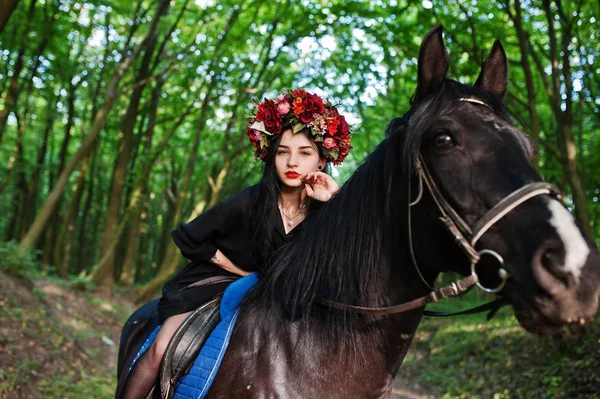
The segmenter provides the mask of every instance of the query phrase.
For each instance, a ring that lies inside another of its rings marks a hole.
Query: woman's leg
[[[145,399],[156,382],[161,361],[171,338],[183,321],[191,312],[187,312],[182,314],[172,316],[166,319],[151,345],[143,355],[138,360],[130,372],[123,390],[122,398],[127,399]]]

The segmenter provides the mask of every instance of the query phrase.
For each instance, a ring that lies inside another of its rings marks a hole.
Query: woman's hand
[[[307,195],[316,200],[323,202],[327,202],[339,189],[338,185],[332,177],[325,173],[321,172],[310,172],[303,180],[304,181]]]
[[[251,274],[251,273],[244,270],[240,268],[236,265],[224,255],[218,248],[215,254],[210,260],[212,264],[213,263],[217,265],[225,270],[237,275],[242,276],[242,277]]]

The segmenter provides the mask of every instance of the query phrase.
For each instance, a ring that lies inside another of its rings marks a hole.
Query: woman
[[[158,307],[161,327],[152,345],[140,358],[132,369],[123,394],[123,398],[145,398],[155,383],[160,363],[170,339],[178,327],[190,312],[220,293],[236,278],[260,270],[274,253],[297,234],[305,217],[337,192],[338,186],[332,178],[323,172],[328,162],[341,163],[351,149],[349,128],[343,116],[339,114],[336,108],[316,95],[302,90],[282,93],[276,100],[267,99],[258,105],[256,115],[249,120],[248,135],[256,150],[255,155],[264,162],[263,176],[259,183],[246,189],[199,216],[188,224],[181,224],[171,235],[184,256],[192,262],[165,286]]]

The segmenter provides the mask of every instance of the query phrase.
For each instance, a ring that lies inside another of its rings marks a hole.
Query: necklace
[[[288,219],[287,223],[289,227],[293,226],[294,222],[293,220],[302,212],[304,211],[305,205],[306,204],[301,204],[303,205],[299,206],[295,215],[291,217],[286,214],[283,209],[281,205],[278,205],[280,211],[283,216],[287,219]]]

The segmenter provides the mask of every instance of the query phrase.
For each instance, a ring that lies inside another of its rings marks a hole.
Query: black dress
[[[255,272],[262,268],[263,264],[256,264],[251,255],[252,235],[251,229],[253,213],[253,199],[258,189],[256,185],[247,188],[200,215],[188,224],[181,223],[171,234],[175,243],[181,251],[182,255],[192,261],[164,286],[162,291],[163,295],[158,304],[159,322],[162,323],[168,317],[193,310],[223,291],[231,281],[212,283],[219,276],[236,278],[240,276],[231,273],[214,264],[210,260],[218,249],[235,264],[246,271]],[[273,236],[275,248],[279,248],[294,238],[302,228],[302,222],[286,235],[277,207],[272,211],[277,213],[278,223],[274,226],[266,226],[266,228],[273,228],[277,231]],[[193,287],[189,286],[200,281],[208,281],[209,283]]]

